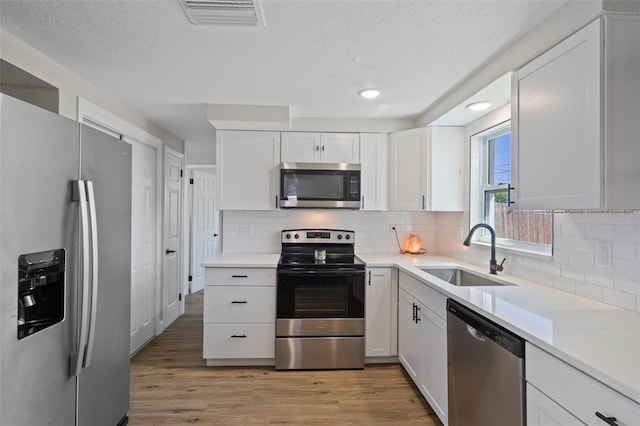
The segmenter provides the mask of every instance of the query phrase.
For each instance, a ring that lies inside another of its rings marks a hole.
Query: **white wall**
[[[216,164],[215,139],[210,141],[185,141],[184,145],[185,147],[185,160],[187,165],[212,165]]]
[[[163,143],[180,152],[184,152],[184,144],[182,140],[154,124],[126,104],[98,89],[94,86],[78,77],[62,66],[4,30],[0,30],[0,57],[15,66],[43,80],[59,89],[59,114],[73,120],[78,120],[77,114],[78,96],[82,97],[134,125],[161,139]]]
[[[554,212],[554,240],[552,257],[528,255],[498,249],[496,255],[499,261],[506,257],[504,273],[516,276],[541,284],[631,310],[640,311],[640,210],[624,212],[609,212],[605,211],[568,213]],[[488,267],[490,256],[489,248],[475,246],[468,248],[463,246],[459,230],[463,228],[463,239],[469,229],[470,202],[466,196],[464,213],[438,213],[436,223],[437,238],[436,252],[470,263]],[[465,194],[475,194],[471,187],[470,165],[472,161],[479,161],[477,153],[471,153],[470,137],[480,131],[503,122],[510,117],[510,105],[506,105],[496,111],[465,126]],[[602,240],[612,243],[612,269],[596,267],[596,244]]]
[[[428,107],[417,121],[420,126],[426,126],[509,71],[513,71],[548,49],[598,16],[604,10],[635,10],[639,6],[640,2],[607,1],[603,8],[602,1],[594,0],[570,1],[553,15],[514,43],[492,57],[483,65],[477,69],[471,70],[468,76],[458,85],[450,90],[437,101]]]
[[[409,233],[418,233],[421,237],[423,247],[433,254],[436,246],[436,217],[435,213],[413,212],[380,212],[318,209],[288,210],[283,209],[276,211],[224,211],[222,220],[223,252],[243,252],[276,253],[281,252],[280,233],[283,229],[324,228],[354,230],[356,234],[355,246],[356,252],[367,253],[397,253],[399,250],[392,227],[396,227],[401,245]]]

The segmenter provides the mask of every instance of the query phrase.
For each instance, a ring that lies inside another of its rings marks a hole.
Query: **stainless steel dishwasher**
[[[525,387],[524,370],[524,340],[466,307],[448,298],[447,305],[448,395],[448,426],[515,426],[524,424],[524,391]]]

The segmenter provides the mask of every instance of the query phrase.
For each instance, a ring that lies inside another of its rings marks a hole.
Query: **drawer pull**
[[[596,417],[597,417],[602,420],[609,425],[614,426],[620,426],[615,422],[617,421],[616,417],[608,417],[604,415],[599,412],[595,412]]]
[[[248,278],[248,275],[232,275],[232,278]]]
[[[235,304],[245,304],[248,302],[246,301],[235,301],[235,300],[230,303]]]
[[[245,335],[235,335],[235,334],[230,337],[232,338],[247,338],[247,336]]]

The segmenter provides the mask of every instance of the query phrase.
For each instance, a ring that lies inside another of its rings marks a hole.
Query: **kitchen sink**
[[[460,286],[497,286],[514,285],[509,283],[484,276],[465,270],[458,268],[421,268],[422,271],[435,276],[453,285]]]

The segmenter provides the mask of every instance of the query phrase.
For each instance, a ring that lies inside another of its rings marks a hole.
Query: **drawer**
[[[209,359],[274,358],[275,348],[275,323],[259,324],[248,324],[240,323],[236,324],[218,323],[205,323],[203,333],[203,358]]]
[[[399,287],[411,295],[441,318],[446,321],[446,303],[447,297],[443,294],[432,288],[427,284],[403,272],[400,272],[399,277]]]
[[[640,424],[640,405],[627,398],[621,394],[546,352],[532,345],[527,342],[525,355],[526,369],[526,380],[569,412],[588,425],[606,425],[603,421],[597,418],[595,413],[598,412],[608,417],[613,417],[617,419],[616,423],[621,426],[632,426]]]
[[[272,268],[210,268],[205,268],[205,285],[251,285],[272,286],[276,286],[276,269]]]
[[[203,319],[205,323],[212,322],[239,322],[243,323],[266,322],[275,322],[276,287],[250,286],[205,286],[204,295],[204,300]]]

